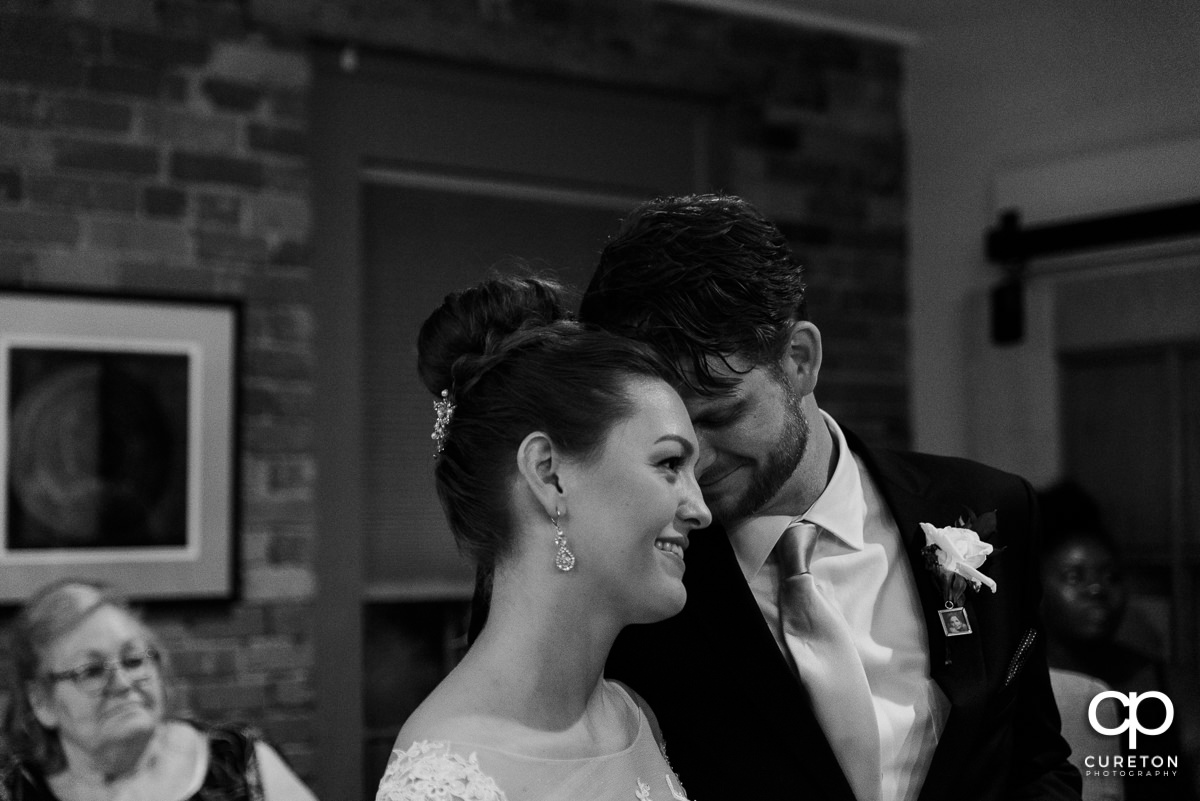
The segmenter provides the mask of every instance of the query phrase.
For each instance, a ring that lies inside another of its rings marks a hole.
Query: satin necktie
[[[851,786],[858,801],[879,801],[881,793],[880,744],[878,726],[871,692],[849,628],[841,614],[819,590],[809,569],[820,531],[815,524],[800,521],[785,531],[776,547],[780,570],[780,612],[785,641],[797,667],[800,680],[807,689],[817,718]]]

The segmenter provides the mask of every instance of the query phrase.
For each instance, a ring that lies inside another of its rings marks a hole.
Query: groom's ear
[[[782,364],[786,378],[791,381],[801,397],[811,394],[816,389],[822,360],[822,343],[820,331],[814,324],[808,321],[796,321],[791,324],[790,336],[782,360]]]
[[[553,443],[545,432],[535,431],[526,436],[518,447],[517,456],[518,471],[547,515],[553,518],[563,506],[563,492],[560,474],[562,460]]]

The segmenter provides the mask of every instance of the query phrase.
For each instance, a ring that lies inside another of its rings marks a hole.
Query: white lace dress
[[[405,748],[397,742],[379,786],[375,801],[688,801],[680,781],[669,766],[642,711],[619,685],[614,685],[639,717],[638,732],[632,744],[621,752],[600,757],[573,759],[550,759],[530,757],[488,747],[450,741],[419,741]]]

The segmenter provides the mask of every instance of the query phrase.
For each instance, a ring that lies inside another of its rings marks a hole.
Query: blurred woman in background
[[[1200,757],[1200,698],[1195,677],[1186,675],[1153,649],[1123,636],[1122,631],[1134,630],[1147,643],[1153,639],[1126,620],[1129,597],[1118,552],[1101,519],[1098,505],[1080,486],[1064,481],[1038,494],[1042,521],[1042,547],[1043,613],[1047,636],[1047,657],[1063,723],[1063,732],[1074,748],[1073,761],[1098,752],[1096,744],[1082,751],[1080,737],[1097,738],[1086,718],[1088,706],[1095,695],[1109,688],[1123,694],[1156,691],[1165,693],[1173,704],[1174,721],[1162,735],[1139,740],[1139,752],[1180,756],[1179,775],[1158,777],[1125,776],[1124,801],[1195,801],[1199,798],[1197,761]],[[1165,706],[1150,700],[1138,706],[1138,721],[1145,729],[1155,729],[1165,721]],[[1107,747],[1122,749],[1127,742],[1123,737],[1105,736],[1099,738]],[[1112,729],[1129,716],[1127,708],[1114,710],[1115,721],[1106,725]],[[1089,775],[1083,770],[1086,801]],[[1073,739],[1069,731],[1072,727],[1079,734]]]
[[[15,622],[12,643],[15,666],[0,758],[0,801],[92,801],[98,799],[154,799],[158,801],[315,801],[314,796],[285,764],[280,755],[247,728],[212,727],[166,717],[162,650],[152,632],[133,614],[123,600],[98,584],[67,580],[45,587],[26,603]]]

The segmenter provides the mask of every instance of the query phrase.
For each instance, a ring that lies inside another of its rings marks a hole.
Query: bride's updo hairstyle
[[[534,277],[502,277],[488,280],[464,291],[451,293],[423,324],[418,337],[418,371],[423,382],[436,399],[446,389],[455,407],[435,467],[436,490],[460,549],[486,571],[511,550],[513,529],[509,494],[517,467],[516,449],[529,433],[542,430],[565,455],[583,461],[597,454],[611,428],[631,414],[635,404],[627,389],[629,379],[643,377],[670,379],[671,367],[647,346],[576,322],[565,304],[563,290],[555,281]]]

